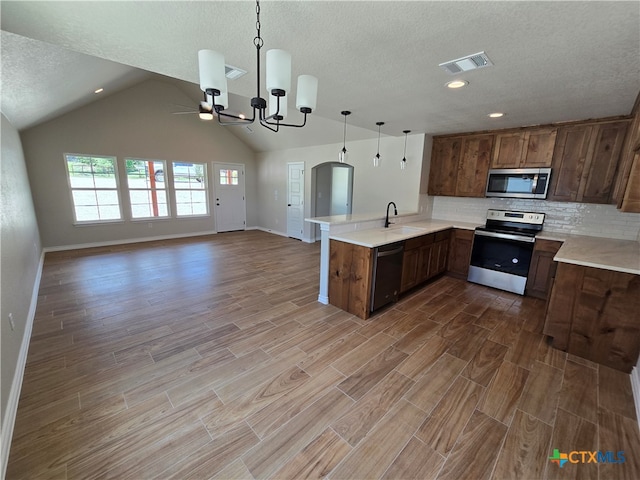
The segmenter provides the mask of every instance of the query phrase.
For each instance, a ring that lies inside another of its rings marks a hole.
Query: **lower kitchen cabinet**
[[[448,255],[448,270],[449,275],[462,279],[466,279],[468,275],[474,232],[473,230],[457,229],[453,229],[451,234]]]
[[[329,279],[329,303],[335,306],[364,319],[368,318],[371,299],[371,289],[374,249],[330,239]]]
[[[416,286],[421,284],[434,277],[446,271],[450,231],[444,231],[412,238],[405,241],[405,247],[403,259],[402,279],[400,292],[403,293]]]
[[[559,262],[547,310],[543,334],[553,337],[552,346],[589,360],[629,373],[637,361],[640,351],[640,319],[637,314],[640,309],[640,276],[632,274]]]
[[[550,292],[556,272],[557,263],[552,261],[561,246],[563,242],[537,239],[534,248],[525,291],[526,295],[546,300]]]

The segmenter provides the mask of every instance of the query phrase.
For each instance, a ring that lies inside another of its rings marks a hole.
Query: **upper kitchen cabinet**
[[[455,194],[461,145],[462,141],[460,137],[434,137],[433,142],[428,189],[428,195],[454,196]]]
[[[640,94],[639,94],[633,110],[634,117],[627,136],[623,150],[618,176],[618,180],[614,194],[614,199],[622,211],[640,213]]]
[[[613,190],[619,159],[629,122],[627,119],[613,122],[590,123],[559,127],[553,156],[551,184],[548,197],[549,200],[594,203],[611,203],[613,196]]]
[[[494,137],[493,135],[467,135],[452,137],[434,137],[432,153],[428,191],[429,195],[480,197],[484,196]]]
[[[482,136],[474,136],[464,137],[462,141],[461,156],[458,167],[455,196],[467,197],[482,197],[485,195],[486,185],[494,139],[494,135],[484,135]]]
[[[497,169],[504,168],[534,168],[551,167],[557,132],[557,128],[532,128],[526,130],[515,132],[495,134],[495,145],[491,162],[491,168]]]

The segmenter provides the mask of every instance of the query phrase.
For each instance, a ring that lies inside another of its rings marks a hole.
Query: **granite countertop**
[[[383,245],[401,241],[420,236],[454,228],[466,229],[473,230],[478,224],[464,222],[452,222],[434,219],[436,220],[423,220],[414,222],[393,224],[388,228],[381,227],[334,234],[330,235],[329,238],[370,248],[374,248]]]

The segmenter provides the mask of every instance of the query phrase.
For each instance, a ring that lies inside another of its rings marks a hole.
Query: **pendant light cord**
[[[343,139],[343,149],[346,149],[346,122],[347,114],[344,114],[344,122]]]

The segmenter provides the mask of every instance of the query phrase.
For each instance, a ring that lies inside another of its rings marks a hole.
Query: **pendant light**
[[[403,157],[401,161],[401,170],[404,170],[406,167],[406,163],[407,161],[406,156],[407,136],[411,131],[409,130],[404,130],[403,132],[405,135],[404,152]]]
[[[381,126],[384,125],[384,122],[375,122],[378,127],[378,139],[377,152],[375,156],[373,158],[373,166],[377,168],[380,164],[381,159],[379,146],[380,144],[380,138]]]
[[[347,116],[351,114],[351,112],[346,110],[341,112],[341,113],[344,117],[344,122],[343,143],[343,147],[338,156],[340,164],[341,163],[346,163],[348,159],[348,152],[346,148],[346,124]]]

